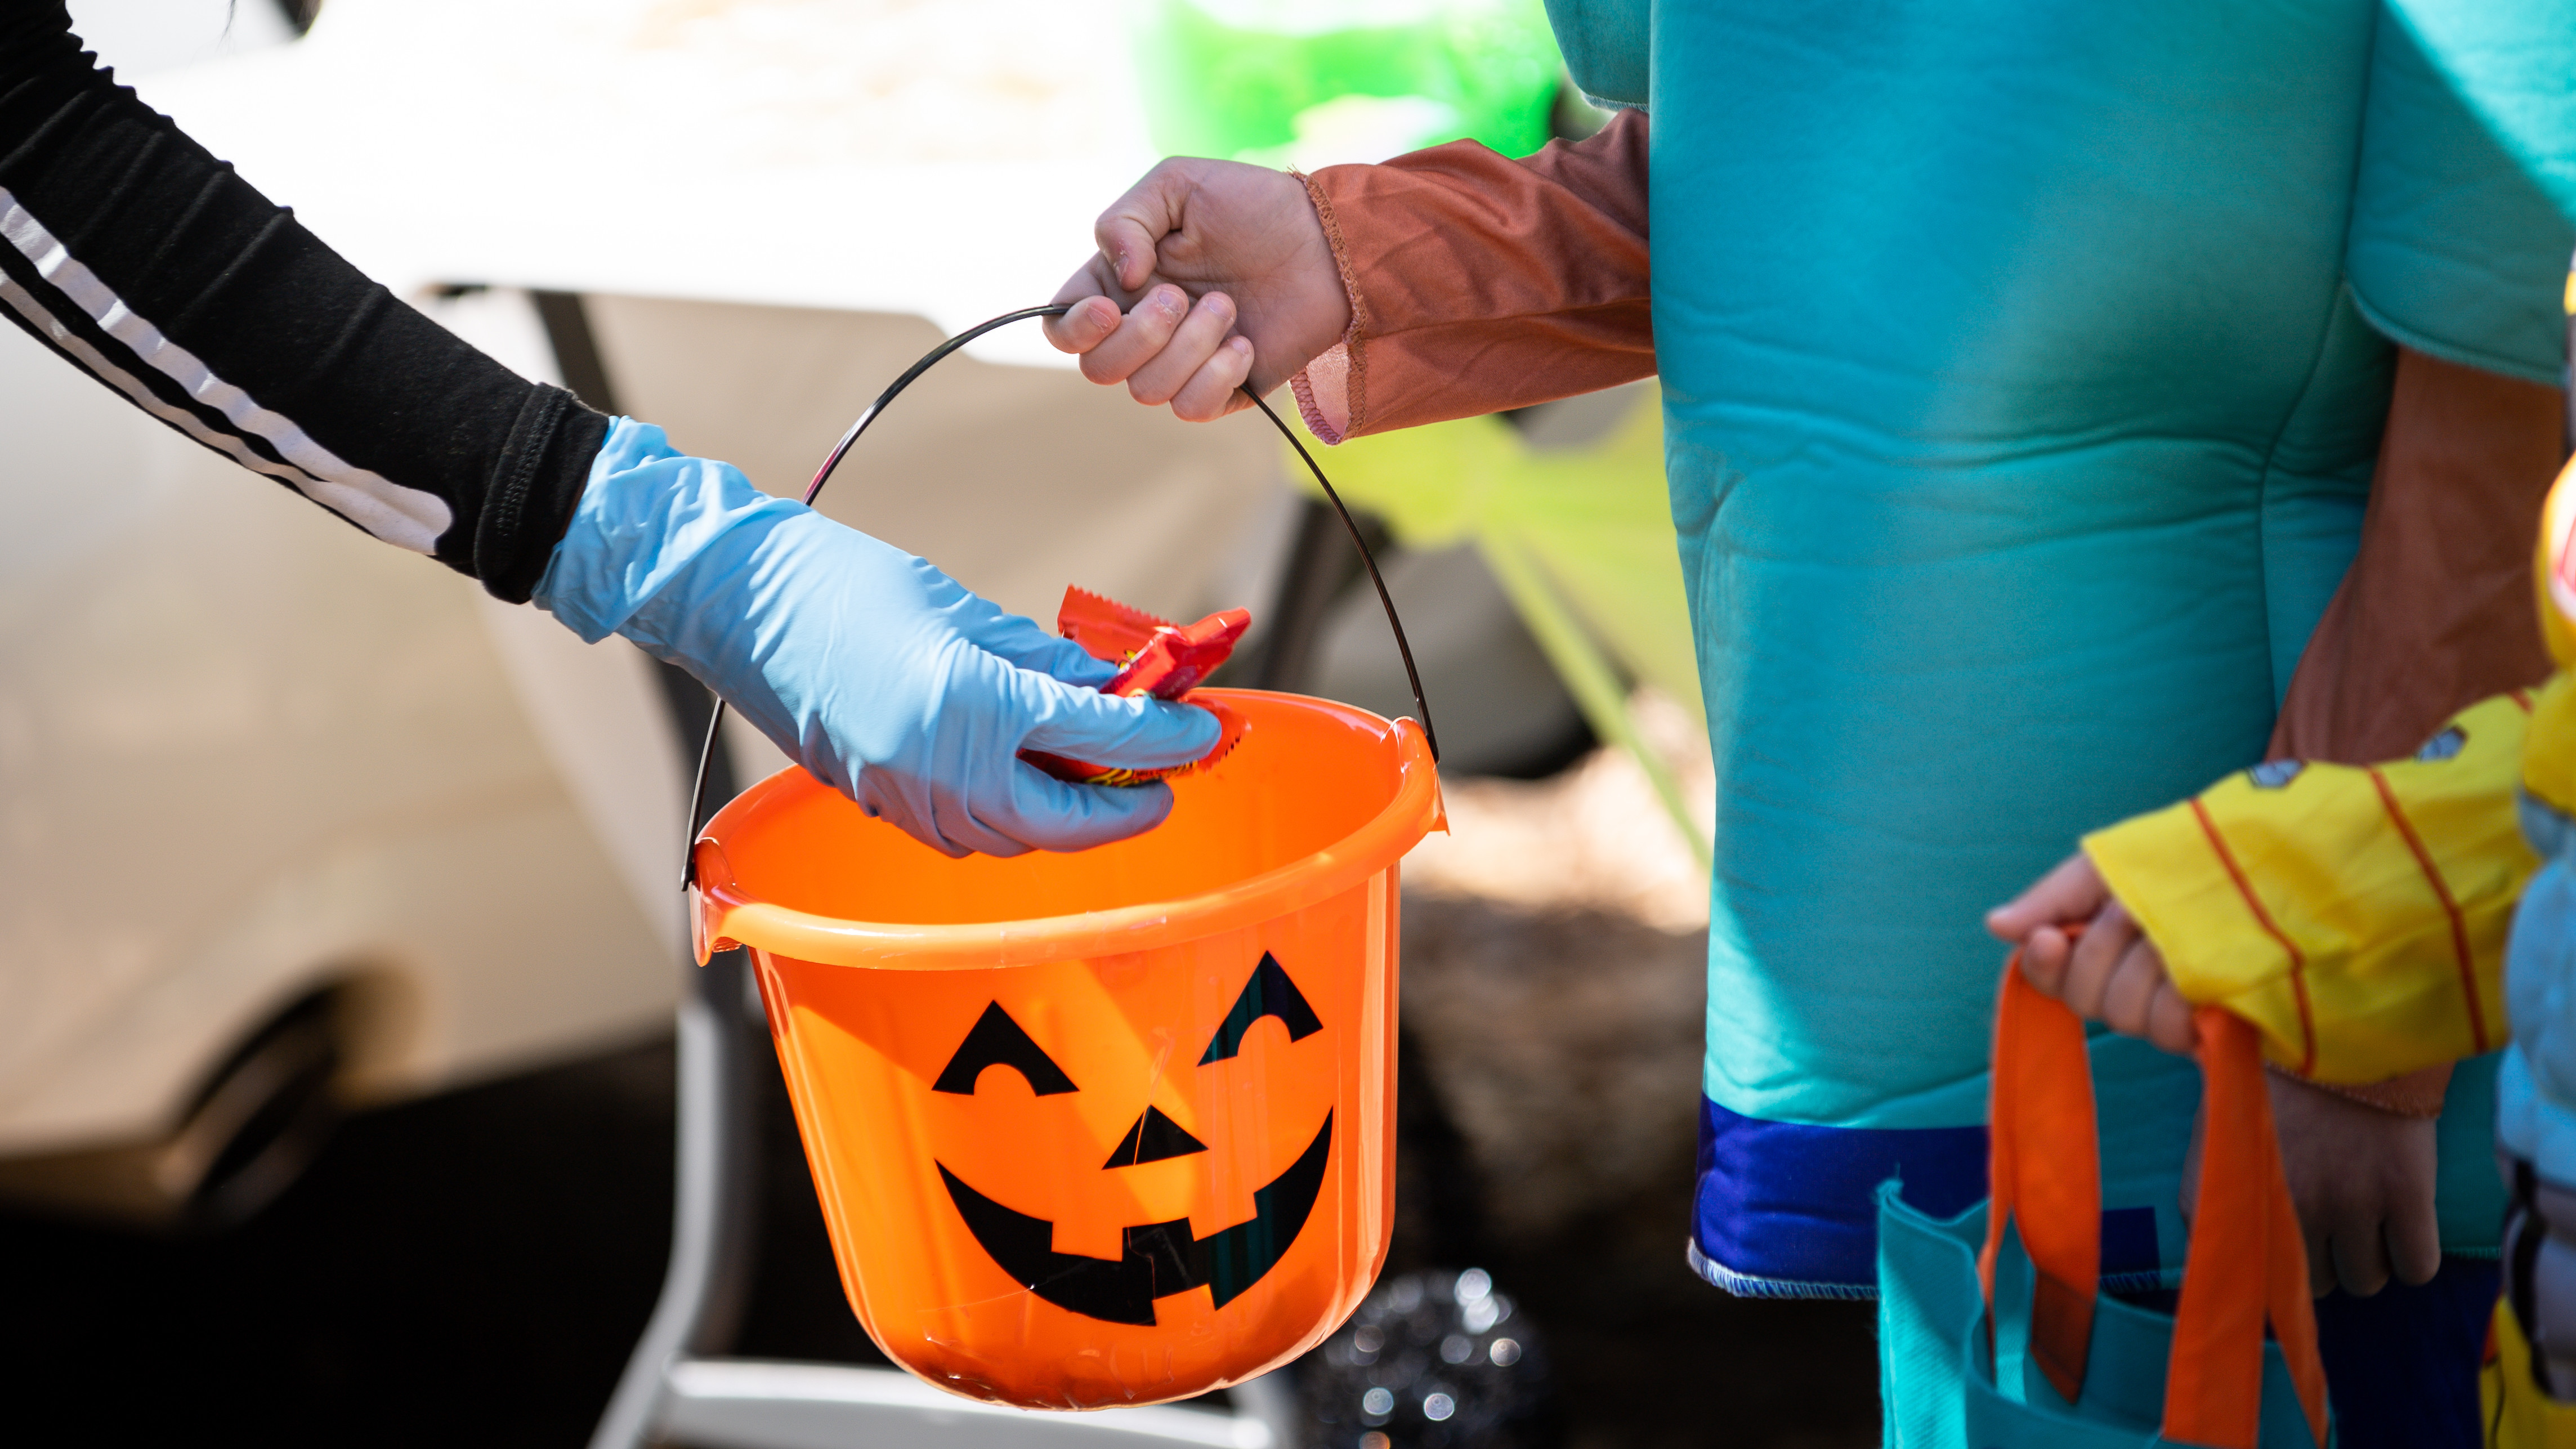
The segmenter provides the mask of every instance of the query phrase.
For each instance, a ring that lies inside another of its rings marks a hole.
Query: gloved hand
[[[1054,780],[1016,758],[1023,746],[1102,764],[1158,769],[1204,757],[1220,732],[1213,714],[1187,706],[1097,693],[1115,668],[968,591],[922,560],[825,518],[795,501],[760,494],[733,466],[676,453],[659,428],[620,418],[612,426],[568,530],[533,597],[590,643],[615,631],[707,683],[793,759],[879,817],[949,855],[1081,849],[1150,830],[1171,810],[1168,786],[1086,787]]]

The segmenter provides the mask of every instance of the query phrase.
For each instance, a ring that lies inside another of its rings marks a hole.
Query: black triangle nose
[[[1104,1165],[1105,1170],[1170,1159],[1208,1151],[1207,1147],[1164,1113],[1149,1105]]]

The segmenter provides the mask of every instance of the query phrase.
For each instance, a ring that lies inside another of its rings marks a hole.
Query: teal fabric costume
[[[1983,1194],[1984,1065],[1999,952],[1979,920],[2101,824],[2183,797],[2260,757],[2298,656],[2352,556],[2389,396],[2394,344],[2555,386],[2563,363],[2557,304],[2576,232],[2576,16],[2564,2],[2477,9],[2350,0],[2189,0],[2145,9],[1985,0],[1831,6],[1554,0],[1550,10],[1579,85],[1605,100],[1650,108],[1654,309],[1670,484],[1718,773],[1703,1144],[1692,1257],[1710,1278],[1745,1293],[1863,1295],[1870,1282],[1871,1189],[1893,1175],[1927,1212],[1953,1213]],[[2106,1121],[2106,1272],[2141,1285],[2180,1265],[2175,1183],[2198,1087],[2191,1066],[2109,1038],[2095,1052]],[[2453,1251],[2493,1251],[2500,1198],[2491,1164],[2491,1064],[2472,1064],[2455,1084],[2443,1136],[2442,1226]]]

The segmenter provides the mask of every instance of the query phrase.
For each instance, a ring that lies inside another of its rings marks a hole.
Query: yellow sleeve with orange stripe
[[[2258,1026],[2273,1064],[2330,1085],[2370,1083],[2501,1047],[2509,1037],[2502,987],[2504,944],[2514,904],[2538,862],[2519,831],[2514,796],[2535,701],[2518,691],[2465,709],[2412,759],[2367,768],[2277,761],[2230,777],[2198,797],[2088,836],[2082,844],[2106,881],[2162,953],[2176,987],[2193,1003],[2223,1005]]]

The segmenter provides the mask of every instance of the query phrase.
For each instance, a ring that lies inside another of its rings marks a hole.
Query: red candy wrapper
[[[1100,687],[1103,692],[1122,696],[1149,695],[1180,701],[1225,662],[1251,622],[1248,610],[1223,610],[1184,627],[1077,587],[1069,587],[1059,611],[1059,632],[1096,657],[1121,663],[1119,672]],[[1094,765],[1034,750],[1022,750],[1019,757],[1056,778],[1076,783],[1129,786],[1186,774],[1212,765],[1229,754],[1249,727],[1244,717],[1212,700],[1191,702],[1219,717],[1221,736],[1212,753],[1197,761],[1163,769],[1135,770]]]

